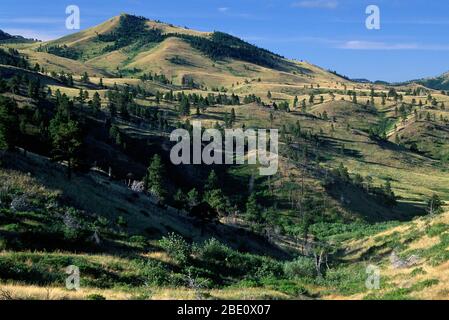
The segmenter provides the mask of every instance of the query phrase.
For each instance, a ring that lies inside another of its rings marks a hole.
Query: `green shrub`
[[[424,275],[427,273],[422,267],[420,267],[415,269],[411,272],[411,276]]]
[[[231,249],[214,238],[205,241],[202,245],[195,245],[193,249],[194,253],[201,259],[205,261],[224,261],[232,255],[232,251]]]
[[[32,261],[31,262],[27,261],[23,255],[19,254],[12,254],[12,255],[3,257],[0,260],[0,278],[6,280],[22,281],[43,286],[52,284],[57,282],[62,283],[66,277],[63,271],[59,271],[49,272],[48,266],[43,263],[39,263]]]
[[[324,278],[318,278],[316,283],[329,287],[334,288],[343,295],[351,295],[362,292],[366,291],[366,271],[364,265],[351,265],[353,266],[343,267],[328,270]]]
[[[194,256],[198,259],[200,263],[217,277],[227,278],[231,277],[235,279],[242,278],[251,279],[258,281],[266,277],[282,277],[283,273],[283,267],[281,263],[269,258],[246,253],[241,253],[236,251],[214,239],[209,239],[202,244],[193,246]]]
[[[282,292],[293,297],[298,297],[304,295],[309,295],[308,290],[301,285],[293,281],[285,280],[281,280],[274,278],[266,278],[260,283],[265,287],[270,288],[270,289]]]
[[[98,217],[94,223],[94,226],[99,228],[103,228],[104,229],[109,227],[110,223],[110,222],[107,218],[103,217]]]
[[[148,260],[143,263],[139,261],[137,266],[140,270],[140,274],[143,279],[144,285],[157,286],[163,286],[169,284],[169,280],[170,272],[161,262],[153,260]]]
[[[165,250],[170,257],[176,261],[179,265],[185,265],[188,261],[190,256],[191,250],[190,246],[181,236],[174,233],[170,233],[167,237],[163,237],[159,242],[160,247]]]
[[[4,239],[0,238],[0,251],[7,250],[8,244],[6,240],[7,239]]]
[[[426,288],[434,286],[438,284],[440,280],[436,279],[426,279],[415,284],[411,287],[411,291],[421,291],[425,289]]]
[[[280,262],[276,261],[272,259],[263,257],[261,260],[261,263],[259,267],[258,266],[255,273],[255,277],[262,279],[262,278],[266,278],[273,277],[278,278],[283,276],[283,264]]]
[[[303,257],[299,257],[293,261],[288,262],[284,263],[284,273],[287,277],[292,278],[312,278],[316,276],[316,271],[314,262],[311,258]]]
[[[368,294],[368,295],[364,297],[364,300],[411,300],[411,297],[409,296],[410,292],[410,289],[404,288],[400,288],[392,291],[388,292],[383,295],[379,295],[375,293]]]
[[[22,228],[21,227],[19,224],[7,224],[9,225],[6,225],[2,228],[6,231],[13,232],[20,232]]]
[[[147,239],[145,237],[141,236],[132,236],[131,238],[130,236],[129,242],[141,248],[145,248],[147,245]]]
[[[440,223],[430,226],[426,229],[426,233],[429,237],[433,237],[438,236],[445,232],[449,229],[449,225],[443,223]]]
[[[253,279],[243,279],[235,284],[235,287],[240,288],[249,288],[260,287],[261,285],[259,282]]]
[[[99,294],[91,294],[86,297],[86,300],[93,300],[102,301],[107,299],[103,296]]]

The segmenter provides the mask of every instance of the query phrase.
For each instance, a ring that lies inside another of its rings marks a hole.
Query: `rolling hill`
[[[209,33],[195,31],[128,15],[123,15],[113,18],[98,26],[54,41],[34,45],[26,54],[48,70],[71,72],[73,67],[63,68],[64,63],[50,61],[41,53],[52,53],[63,58],[71,58],[82,63],[86,67],[92,68],[90,74],[101,74],[100,69],[104,73],[120,74],[138,77],[148,72],[161,73],[167,76],[169,81],[179,85],[183,85],[183,80],[190,79],[198,85],[209,87],[231,86],[244,87],[245,82],[256,82],[254,86],[273,85],[283,86],[283,90],[296,90],[300,85],[312,83],[331,83],[345,80],[308,63],[288,60],[265,50],[256,47],[227,34],[217,32]],[[262,83],[256,83],[260,78]]]
[[[0,299],[38,298],[43,299],[152,299],[175,298],[215,299],[301,299],[310,298],[343,299],[425,298],[445,296],[446,278],[435,274],[444,269],[449,257],[446,253],[447,214],[443,214],[449,201],[449,95],[420,83],[396,85],[352,81],[307,62],[291,60],[221,32],[201,32],[135,16],[123,14],[89,29],[46,43],[3,44],[0,53],[0,269]],[[269,177],[258,176],[258,165],[174,165],[170,160],[170,133],[176,129],[192,130],[191,121],[201,121],[204,128],[231,129],[279,129],[279,173]],[[74,293],[62,288],[65,266],[78,264],[83,273],[82,290]],[[370,292],[365,286],[367,261],[378,265],[385,276],[380,291]],[[387,255],[400,262],[413,255],[422,258],[406,268],[393,268]]]
[[[438,90],[449,90],[449,72],[447,72],[442,75],[437,77],[421,79],[413,81],[414,82],[433,89]]]

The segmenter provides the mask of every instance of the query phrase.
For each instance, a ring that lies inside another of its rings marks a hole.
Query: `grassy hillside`
[[[347,290],[346,294],[330,293],[326,298],[337,299],[384,299],[389,300],[426,299],[447,299],[448,281],[446,275],[448,266],[447,243],[446,244],[448,221],[448,213],[438,216],[428,217],[415,220],[362,239],[348,241],[345,245],[347,254],[343,258],[344,263],[354,270],[364,270],[368,264],[380,267],[381,285],[379,290],[368,290],[364,287],[359,290]],[[353,283],[354,288],[357,283]]]
[[[22,156],[11,154],[4,160],[7,166],[15,169],[1,169],[3,208],[0,213],[1,257],[0,268],[5,282],[0,285],[3,299],[40,299],[45,300],[70,299],[301,299],[310,297],[328,299],[446,299],[448,282],[444,275],[448,258],[445,238],[448,228],[448,215],[420,218],[408,223],[363,226],[334,235],[335,249],[330,267],[323,278],[313,278],[314,266],[305,260],[283,263],[256,255],[240,254],[216,242],[201,242],[209,236],[194,238],[198,244],[189,255],[188,262],[184,262],[183,245],[179,243],[174,247],[158,240],[161,226],[174,227],[190,239],[195,231],[188,219],[181,220],[170,212],[150,209],[154,205],[135,200],[124,186],[112,182],[98,174],[78,175],[73,183],[67,184],[62,169],[35,155]],[[82,290],[74,292],[63,288],[66,265],[78,265],[82,271]],[[381,278],[379,290],[368,290],[365,286],[367,265],[379,266]],[[111,212],[117,209],[122,212],[130,211],[124,215],[128,225],[118,225]],[[240,238],[246,242],[251,238],[241,236],[241,231],[231,235],[228,231],[220,233],[228,239]],[[98,195],[97,201],[90,197],[84,201],[72,191],[81,190],[85,193]],[[35,179],[19,171],[32,169],[39,173]],[[86,211],[80,211],[70,206],[81,202]],[[134,215],[137,204],[146,215]],[[101,190],[108,194],[108,198],[97,193]],[[117,203],[105,202],[106,199],[114,199]],[[11,200],[11,208],[3,207]],[[238,273],[233,269],[237,264],[240,268]],[[146,231],[140,230],[144,224]]]
[[[26,156],[10,154],[3,158],[3,168],[0,172],[2,183],[1,187],[2,207],[0,214],[1,278],[5,282],[0,285],[3,299],[9,294],[15,299],[88,299],[95,294],[111,299],[121,299],[208,298],[282,298],[297,297],[306,291],[290,282],[284,290],[281,282],[275,282],[265,290],[258,289],[257,282],[267,275],[282,273],[282,263],[265,255],[286,256],[278,249],[272,248],[259,237],[230,226],[222,225],[199,226],[194,219],[182,216],[174,209],[164,209],[128,189],[125,185],[114,182],[98,173],[79,174],[69,184],[65,177],[63,168],[29,152]],[[69,264],[78,265],[82,271],[82,291],[72,292],[62,289],[64,270]],[[162,236],[175,232],[196,244],[192,247],[181,238],[169,236],[165,242],[157,240]],[[239,253],[230,246],[248,249],[259,254]],[[33,178],[22,172],[34,172]],[[120,216],[125,222],[120,223]]]
[[[449,90],[449,73],[446,73],[438,77],[430,78],[429,78],[418,80],[415,82],[436,90]]]
[[[290,61],[262,49],[257,48],[238,39],[222,33],[199,32],[166,24],[128,15],[123,15],[114,18],[96,27],[53,41],[35,46],[39,51],[52,52],[63,57],[69,57],[81,60],[85,63],[115,74],[121,73],[137,76],[150,72],[162,72],[177,84],[182,84],[182,78],[189,77],[196,83],[209,87],[238,86],[248,80],[262,78],[264,82],[285,84],[302,82],[309,83],[309,79],[316,77],[325,78],[329,81],[344,80],[309,64]],[[66,72],[71,69],[60,68]]]
[[[445,216],[434,212],[446,210],[449,199],[449,95],[415,83],[393,86],[386,84],[356,83],[303,61],[293,61],[220,32],[200,32],[124,14],[93,28],[51,42],[4,45],[0,53],[0,298],[77,299],[152,299],[175,298],[217,299],[394,298],[427,298],[443,296],[445,277],[434,275],[445,265]],[[170,133],[176,129],[192,130],[194,120],[201,121],[203,128],[232,129],[279,129],[279,171],[269,178],[258,174],[258,165],[172,165]],[[82,291],[74,292],[64,290],[64,268],[72,264],[81,267]],[[381,290],[370,292],[365,288],[366,267],[370,262],[379,265],[383,277]],[[388,256],[394,251],[394,263],[413,255],[421,258],[412,268],[391,268]]]

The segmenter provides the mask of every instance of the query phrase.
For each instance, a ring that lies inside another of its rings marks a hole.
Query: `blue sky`
[[[125,12],[205,31],[219,30],[238,36],[252,43],[288,57],[307,61],[352,77],[374,80],[401,81],[439,75],[449,70],[449,1],[411,0],[211,0],[75,0],[68,1],[0,0],[0,29],[16,34],[48,40],[74,32],[65,29],[65,8],[69,5],[78,5],[81,10],[81,29],[98,24],[111,17]],[[368,30],[365,26],[365,8],[370,4],[379,6],[381,15],[381,30]]]

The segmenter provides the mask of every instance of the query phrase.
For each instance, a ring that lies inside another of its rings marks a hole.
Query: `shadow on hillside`
[[[395,206],[391,206],[384,204],[375,196],[367,193],[363,190],[352,185],[340,183],[328,190],[329,195],[337,201],[348,211],[361,217],[366,221],[372,223],[392,221],[394,220],[401,221],[408,221],[417,216],[421,216],[425,214],[423,206],[415,203],[403,201],[399,201]]]
[[[181,214],[174,209],[163,208],[152,203],[147,196],[135,194],[123,183],[112,181],[107,177],[94,173],[75,173],[71,181],[67,180],[64,166],[54,163],[43,157],[29,153],[27,157],[17,153],[9,153],[5,159],[4,164],[7,168],[23,172],[33,177],[41,184],[49,190],[58,190],[61,194],[59,198],[63,205],[72,206],[86,212],[85,214],[103,216],[114,222],[120,216],[124,217],[128,224],[128,231],[130,235],[144,235],[151,239],[158,239],[171,232],[180,234],[192,242],[202,242],[211,238],[215,238],[231,247],[240,251],[286,259],[291,256],[283,249],[269,243],[265,238],[257,234],[241,228],[222,224],[207,224]],[[119,254],[122,250],[119,245],[110,243],[101,250],[109,250]],[[49,241],[48,246],[58,245],[57,241]]]

